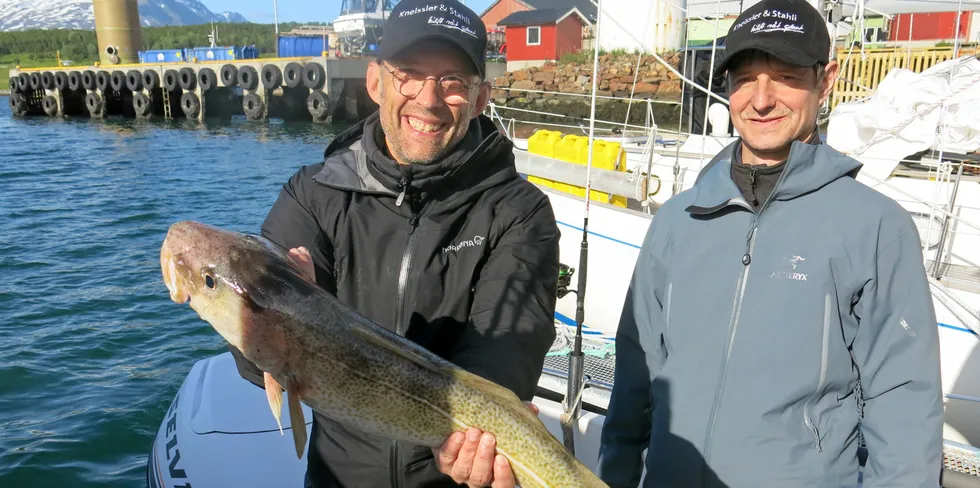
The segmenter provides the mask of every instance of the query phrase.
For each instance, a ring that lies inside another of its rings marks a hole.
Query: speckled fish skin
[[[300,400],[315,410],[346,425],[403,441],[439,447],[451,433],[473,426],[495,434],[498,452],[507,458],[522,488],[607,487],[584,465],[572,456],[513,392],[453,365],[418,345],[388,331],[353,310],[303,276],[282,251],[260,237],[233,232],[186,220],[172,225],[161,248],[161,268],[173,301],[189,305],[230,343],[281,385],[292,385]]]

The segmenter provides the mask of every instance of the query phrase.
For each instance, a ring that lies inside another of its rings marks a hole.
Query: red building
[[[972,12],[964,12],[960,13],[958,36],[955,34],[957,26],[957,12],[929,12],[927,13],[908,13],[895,15],[891,20],[889,28],[889,42],[926,41],[946,41],[953,42],[955,38],[959,36],[961,42],[969,40],[971,29]]]
[[[583,29],[591,24],[577,8],[520,11],[515,12],[500,20],[496,25],[505,28],[507,69],[511,71],[522,67],[540,65],[547,61],[557,60],[564,54],[581,50],[582,44]]]

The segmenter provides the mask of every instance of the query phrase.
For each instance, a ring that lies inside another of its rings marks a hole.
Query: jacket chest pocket
[[[799,408],[795,421],[801,432],[812,437],[813,447],[820,452],[827,424],[824,412],[839,405],[838,392],[850,377],[850,358],[842,336],[837,277],[833,248],[807,242],[785,241],[757,247],[752,263],[753,268],[743,317],[742,360],[749,366],[748,371],[768,371],[768,391],[759,393],[794,401]],[[764,351],[759,350],[760,344],[764,344]]]

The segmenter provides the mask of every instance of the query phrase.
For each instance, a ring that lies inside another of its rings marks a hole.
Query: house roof
[[[591,0],[520,0],[527,4],[533,8],[538,10],[557,9],[570,7],[574,7],[588,20],[589,24],[594,24],[596,19],[597,13],[596,7]]]
[[[497,22],[497,25],[504,26],[538,25],[543,24],[555,24],[563,20],[570,15],[576,15],[586,26],[591,24],[575,7],[566,7],[554,9],[521,11],[515,12]]]
[[[596,6],[589,0],[515,0],[532,10],[550,10],[555,9],[560,10],[572,7],[576,8],[586,21],[588,25],[594,25],[596,20],[597,12]],[[495,0],[480,14],[481,18],[499,4],[501,0]],[[562,11],[567,13],[567,10]]]

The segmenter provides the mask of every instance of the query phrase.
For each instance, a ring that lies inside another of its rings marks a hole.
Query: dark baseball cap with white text
[[[789,64],[804,67],[810,67],[819,64],[825,65],[829,62],[831,41],[827,23],[816,8],[805,0],[763,0],[744,11],[738,16],[728,31],[725,42],[725,60],[715,68],[715,76],[721,76],[730,68],[732,60],[740,54],[749,50],[759,50],[775,57]]]
[[[463,52],[473,65],[475,73],[483,79],[486,73],[486,57],[487,35],[485,25],[477,13],[456,0],[403,0],[397,4],[385,21],[380,49],[381,59],[389,59],[420,41],[426,39],[438,39],[448,42]]]

